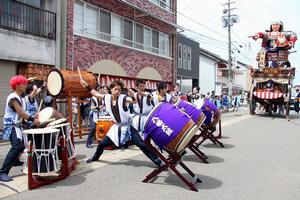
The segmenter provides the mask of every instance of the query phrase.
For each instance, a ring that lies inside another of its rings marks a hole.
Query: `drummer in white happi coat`
[[[135,115],[133,118],[133,124],[134,126],[140,133],[144,131],[144,124],[146,120],[149,113],[150,113],[154,106],[153,102],[153,98],[151,94],[150,93],[145,91],[145,86],[146,82],[142,79],[137,79],[136,81],[137,91],[135,94],[135,98],[137,99],[137,103],[136,103],[133,105],[135,113]]]
[[[160,166],[162,162],[148,147],[143,141],[137,130],[132,126],[132,120],[131,115],[128,108],[128,104],[131,103],[133,104],[137,102],[134,96],[134,92],[130,89],[128,89],[129,96],[121,94],[122,89],[127,87],[123,81],[115,80],[110,85],[111,94],[102,95],[98,92],[90,87],[86,82],[82,81],[81,80],[81,84],[94,96],[101,100],[103,99],[107,111],[111,117],[116,123],[112,126],[103,140],[101,140],[97,147],[95,154],[87,160],[87,163],[93,162],[98,160],[102,154],[105,147],[108,147],[114,144],[118,147],[125,144],[129,139],[141,149],[143,153],[157,165]]]
[[[173,99],[172,95],[168,94],[167,91],[167,83],[165,82],[160,82],[157,86],[157,92],[156,90],[153,94],[153,101],[154,105],[156,105],[160,103],[160,102],[169,103],[173,103]]]
[[[24,119],[28,121],[32,121],[35,125],[39,124],[39,120],[34,118],[26,113],[25,114],[25,109],[23,101],[20,95],[25,92],[28,80],[22,75],[18,75],[13,77],[12,77],[10,81],[10,85],[14,92],[11,93],[7,98],[5,112],[3,120],[4,127],[3,132],[3,139],[10,139],[11,147],[5,158],[4,162],[0,170],[0,181],[8,182],[13,179],[8,175],[12,167],[18,160],[19,155],[24,149],[22,128],[21,125],[21,119]]]

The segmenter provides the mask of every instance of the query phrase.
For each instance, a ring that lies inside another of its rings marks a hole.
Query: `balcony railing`
[[[26,33],[37,36],[51,39],[55,39],[56,27],[56,14],[52,12],[33,7],[22,3],[10,0],[0,0],[0,28]]]

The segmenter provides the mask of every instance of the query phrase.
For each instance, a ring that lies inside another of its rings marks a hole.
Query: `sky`
[[[257,65],[255,59],[257,53],[260,49],[261,40],[254,41],[248,37],[258,32],[263,32],[269,29],[271,22],[276,21],[283,21],[285,31],[292,31],[297,33],[299,40],[300,34],[300,25],[299,21],[300,17],[300,0],[250,0],[231,0],[231,2],[235,2],[230,6],[237,9],[232,10],[232,14],[238,15],[240,21],[232,26],[232,41],[233,55],[243,62],[255,66]],[[229,0],[214,0],[210,1],[198,0],[177,0],[177,24],[184,28],[183,34],[187,35],[200,43],[200,47],[207,49],[219,55],[224,59],[228,59],[228,49],[227,28],[223,28],[221,19],[223,15],[224,5]],[[300,41],[297,41],[294,48],[290,51],[297,51],[288,55],[292,66],[296,67],[296,77],[294,80],[294,84],[300,84]]]

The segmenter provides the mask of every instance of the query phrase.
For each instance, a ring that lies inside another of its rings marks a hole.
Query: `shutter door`
[[[1,61],[0,59],[0,129],[3,129],[3,118],[5,111],[6,98],[12,91],[9,85],[10,78],[15,75],[16,75],[16,66],[14,62]]]

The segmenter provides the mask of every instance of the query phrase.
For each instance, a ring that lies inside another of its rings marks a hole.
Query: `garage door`
[[[5,110],[6,99],[9,93],[10,94],[12,91],[9,85],[9,81],[12,76],[16,75],[16,64],[13,62],[1,61],[0,59],[0,129],[3,129],[3,118]]]

